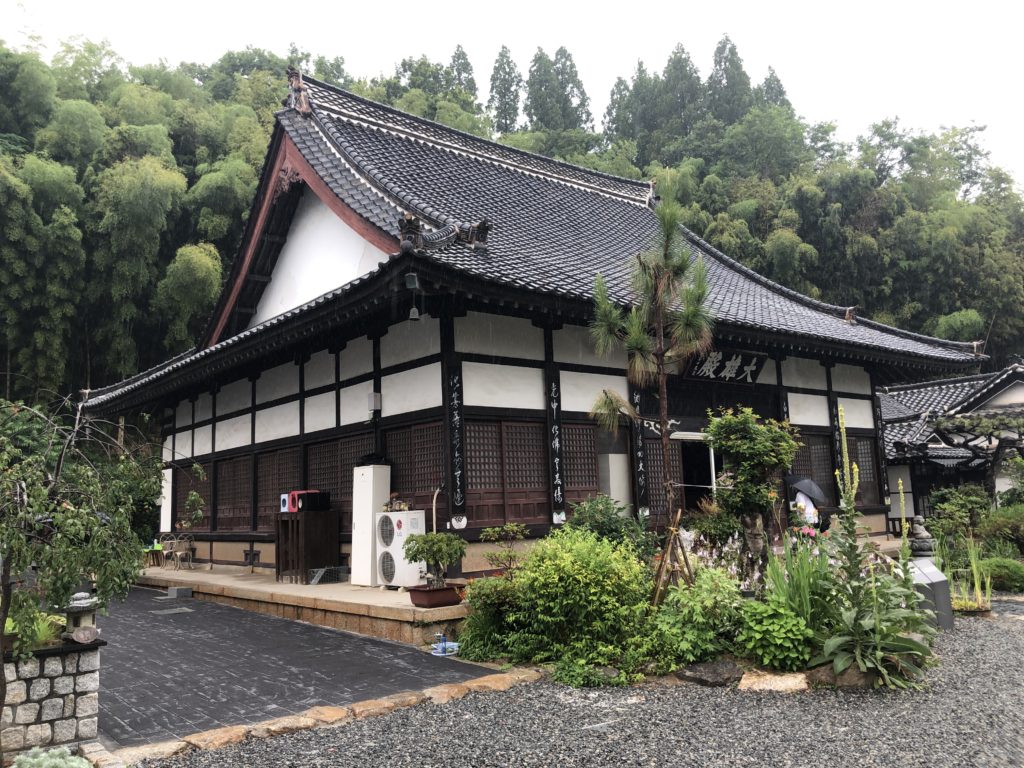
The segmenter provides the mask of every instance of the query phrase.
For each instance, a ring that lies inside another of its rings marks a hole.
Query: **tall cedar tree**
[[[506,46],[502,46],[494,65],[490,80],[490,94],[487,107],[493,113],[495,130],[502,134],[511,132],[516,129],[519,117],[520,101],[523,84],[521,73],[512,58],[510,51]]]
[[[457,45],[450,62],[449,69],[453,86],[461,89],[475,101],[478,95],[477,87],[472,66],[465,51],[461,45]]]
[[[539,47],[532,60],[526,84],[525,113],[529,121],[530,129],[534,131],[560,131],[567,128],[563,122],[563,115],[558,94],[559,83],[555,73],[553,60]]]
[[[708,78],[707,89],[709,108],[712,116],[728,126],[738,121],[750,107],[752,99],[750,80],[735,46],[728,36],[724,36],[715,49],[713,68]]]

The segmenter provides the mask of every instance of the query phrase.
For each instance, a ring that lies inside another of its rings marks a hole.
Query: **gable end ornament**
[[[300,172],[293,165],[286,163],[281,168],[274,183],[272,202],[276,203],[277,200],[281,195],[289,192],[293,185],[300,183],[302,180]]]
[[[294,110],[304,117],[309,117],[313,114],[308,96],[308,90],[302,79],[301,71],[294,67],[288,67],[287,72],[289,87],[289,95],[282,102],[283,106]]]

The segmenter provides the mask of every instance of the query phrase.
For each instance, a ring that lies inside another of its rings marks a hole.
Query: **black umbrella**
[[[791,489],[802,492],[810,498],[814,502],[822,505],[827,504],[827,498],[818,484],[810,478],[792,475],[785,478],[788,485]]]

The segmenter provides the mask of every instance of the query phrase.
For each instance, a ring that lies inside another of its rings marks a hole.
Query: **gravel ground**
[[[445,705],[423,705],[380,717],[264,740],[250,740],[220,751],[194,752],[145,764],[147,768],[239,768],[243,766],[334,768],[341,766],[504,768],[511,766],[615,766],[800,766],[892,766],[909,767],[1024,766],[1024,622],[1010,611],[993,619],[958,619],[956,630],[941,635],[935,647],[942,662],[930,671],[928,690],[909,693],[816,691],[804,694],[753,693],[686,685],[576,691],[546,682],[514,688],[505,693],[475,694]]]

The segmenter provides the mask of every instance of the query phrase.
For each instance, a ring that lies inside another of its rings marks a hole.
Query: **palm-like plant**
[[[693,259],[682,243],[680,224],[681,211],[672,194],[666,194],[656,213],[659,229],[658,243],[652,250],[637,255],[632,274],[633,305],[628,311],[610,299],[604,279],[599,273],[595,279],[595,316],[591,324],[592,338],[598,354],[605,356],[620,345],[627,353],[627,377],[636,386],[645,388],[657,382],[659,397],[659,415],[662,449],[662,471],[667,511],[675,504],[675,487],[671,477],[669,445],[667,378],[670,367],[682,368],[695,355],[709,348],[712,341],[713,318],[708,305],[708,287],[706,269],[701,259]],[[640,417],[628,402],[615,393],[605,390],[594,404],[591,414],[603,427],[615,431],[623,413],[634,420]],[[660,525],[660,509],[654,521]]]

